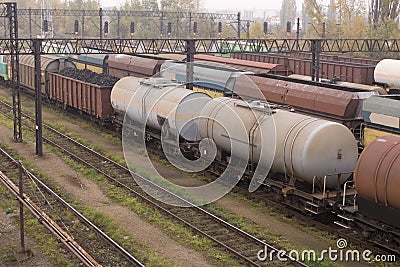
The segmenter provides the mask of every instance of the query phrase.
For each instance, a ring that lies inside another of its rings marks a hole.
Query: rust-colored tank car
[[[41,90],[43,94],[49,94],[50,89],[48,83],[49,79],[48,74],[54,72],[58,72],[65,68],[70,67],[76,68],[74,63],[68,59],[56,56],[47,55],[45,56],[41,56]],[[35,89],[35,61],[33,55],[21,55],[19,59],[19,69],[20,81],[21,85],[33,90]]]
[[[246,82],[241,82],[242,77],[238,78],[235,84],[235,93],[243,97],[258,98],[262,95],[266,100],[280,104],[289,105],[308,113],[329,118],[342,123],[351,128],[358,126],[363,120],[361,112],[362,104],[364,100],[377,93],[373,91],[361,92],[342,91],[329,88],[274,79],[252,76],[248,76],[258,87],[260,91],[255,92],[254,86],[246,86]]]
[[[325,60],[322,58],[320,62],[320,73],[322,78],[332,79],[334,76],[339,77],[342,81],[363,84],[372,85],[374,81],[374,76],[375,63],[367,64],[348,62],[342,62],[334,60]],[[301,58],[294,56],[288,56],[277,54],[262,54],[240,53],[236,53],[232,56],[237,59],[249,60],[267,63],[281,64],[287,67],[289,71],[291,71],[296,74],[311,76],[312,62],[310,58]]]
[[[362,153],[357,163],[354,176],[355,176],[355,181],[359,196],[371,201],[400,210],[400,194],[397,192],[400,187],[400,137],[392,136],[384,136],[376,139],[367,146]]]
[[[116,77],[121,78],[129,76],[139,77],[140,78],[146,77],[150,77],[159,72],[162,64],[164,60],[155,59],[143,57],[134,56],[123,54],[118,54],[116,55],[110,55],[108,61],[109,72],[108,74]]]
[[[101,120],[107,120],[114,114],[111,104],[110,97],[112,86],[101,86],[77,80],[54,73],[49,73],[49,83],[51,91],[50,94],[50,98],[59,102],[66,106],[72,107],[89,114]]]

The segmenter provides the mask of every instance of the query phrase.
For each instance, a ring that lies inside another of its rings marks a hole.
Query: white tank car
[[[212,99],[207,95],[202,93],[184,89],[182,85],[163,78],[158,78],[142,79],[134,77],[126,77],[121,79],[115,84],[111,93],[111,103],[116,112],[125,113],[134,121],[142,123],[147,119],[146,125],[155,129],[162,130],[169,129],[164,134],[172,134],[176,136],[179,131],[180,136],[189,141],[195,141],[199,140],[198,125],[198,119],[201,109]]]
[[[382,59],[376,66],[374,72],[374,79],[376,83],[386,84],[390,89],[400,89],[400,75],[399,71],[400,67],[400,60],[388,59]]]
[[[308,183],[313,184],[313,177],[323,178],[328,174],[352,172],[356,164],[358,153],[356,140],[349,129],[340,124],[287,111],[276,109],[271,113],[269,108],[265,108],[265,104],[258,102],[248,103],[243,101],[224,97],[211,100],[202,110],[199,125],[200,137],[214,139],[217,146],[229,152],[231,151],[231,140],[233,145],[244,146],[239,151],[237,156],[246,160],[249,150],[254,163],[261,164],[267,168],[272,165],[271,172],[286,174],[290,177],[294,177],[304,180]],[[328,176],[326,183],[327,188],[331,188],[337,186],[337,176]],[[341,176],[341,185],[351,174],[346,174]],[[246,131],[239,129],[241,124],[237,118],[243,122]],[[276,136],[276,152],[274,148],[274,140]],[[230,139],[228,133],[232,134]]]

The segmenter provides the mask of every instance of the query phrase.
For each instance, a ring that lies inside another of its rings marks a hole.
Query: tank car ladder
[[[350,183],[354,183],[354,181],[346,181],[344,185],[342,201],[341,205],[338,210],[342,212],[340,215],[337,211],[336,215],[338,218],[338,220],[335,220],[334,223],[335,224],[346,229],[350,229],[351,228],[350,224],[354,221],[352,217],[352,215],[356,212],[357,212],[358,208],[356,204],[356,195],[354,195],[353,200],[353,205],[349,206],[346,206],[346,195],[347,185]]]
[[[315,192],[315,182],[318,177],[314,175],[313,179],[312,196],[311,194],[312,198],[310,201],[306,201],[305,204],[304,210],[310,213],[311,214],[318,215],[322,213],[320,209],[321,208],[320,201],[324,201],[325,198],[327,194],[326,191],[326,182],[327,176],[324,177],[323,189],[322,196],[322,200],[318,199],[317,198],[318,202],[315,202],[316,198],[313,196]]]

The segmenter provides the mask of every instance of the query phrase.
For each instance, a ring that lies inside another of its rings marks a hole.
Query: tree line
[[[324,0],[303,0],[301,13],[297,11],[296,0],[283,0],[279,14],[281,25],[275,29],[269,28],[267,34],[263,25],[266,18],[254,21],[250,25],[249,34],[243,27],[241,37],[260,38],[295,38],[297,18],[301,21],[300,38],[398,38],[399,34],[399,10],[400,0],[370,0],[367,4],[366,0],[332,0],[328,2]],[[214,19],[198,21],[196,26],[197,34],[193,33],[194,21],[187,18],[164,18],[163,22],[159,17],[123,17],[119,18],[103,17],[103,24],[106,20],[109,27],[108,38],[116,37],[125,38],[133,37],[137,38],[166,37],[170,36],[176,38],[199,37],[208,38],[213,37],[232,38],[237,37],[235,22],[223,21],[222,33],[218,33],[218,21]],[[161,11],[184,12],[199,12],[202,8],[200,0],[127,0],[114,9],[122,11]],[[79,22],[79,37],[99,37],[100,25],[99,17],[80,17],[78,18],[62,16],[51,18],[51,26],[55,37],[75,36],[75,20]],[[49,2],[52,9],[88,10],[97,10],[101,8],[100,0],[17,0],[18,8],[23,9],[31,8],[36,9],[42,8],[44,3]],[[41,33],[43,17],[36,16],[29,22],[27,17],[21,18],[19,24],[25,26],[20,28],[20,36],[25,37],[32,35],[37,35]],[[287,29],[287,21],[291,21],[291,28],[288,34]],[[27,24],[31,22],[33,30],[29,31]],[[132,21],[134,29],[134,34],[132,34]]]

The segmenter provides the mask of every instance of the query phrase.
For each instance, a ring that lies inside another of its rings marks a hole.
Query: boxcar
[[[62,104],[65,108],[70,107],[88,114],[100,120],[105,121],[111,118],[114,113],[111,103],[110,97],[112,86],[101,86],[77,80],[54,73],[49,73],[49,82],[51,90],[50,95],[51,100],[54,100]]]
[[[65,58],[56,56],[47,55],[45,56],[41,56],[41,89],[43,94],[47,95],[50,93],[49,82],[49,74],[58,72],[67,67],[71,67],[76,68],[75,64],[71,61]],[[35,90],[35,61],[33,55],[21,55],[19,62],[19,71],[20,81],[21,85],[31,90]]]

